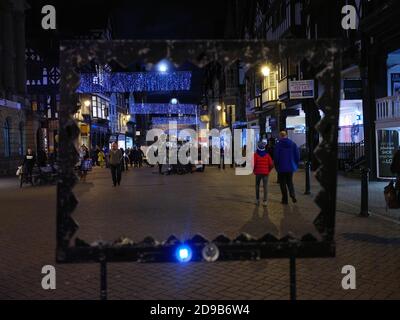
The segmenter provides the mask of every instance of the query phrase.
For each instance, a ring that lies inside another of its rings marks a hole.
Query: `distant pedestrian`
[[[394,154],[390,168],[392,173],[396,175],[398,179],[399,177],[400,179],[400,147]]]
[[[258,145],[253,158],[253,172],[256,178],[256,205],[259,205],[259,193],[261,181],[263,182],[263,205],[266,206],[267,204],[268,181],[268,177],[274,165],[271,157],[266,150],[266,143],[262,141]]]
[[[221,163],[222,165],[222,169],[225,170],[225,150],[223,144],[220,148],[220,152],[219,154],[220,158],[220,162],[218,168],[221,169]]]
[[[98,162],[101,168],[104,168],[105,164],[105,155],[103,150],[100,150],[98,153]]]
[[[88,148],[83,144],[80,148],[79,152],[80,160],[80,171],[81,177],[80,175],[81,180],[86,181],[87,174],[88,172],[91,168],[92,161],[90,160],[90,156]]]
[[[122,167],[121,164],[123,156],[121,151],[118,147],[117,143],[114,142],[111,149],[109,153],[109,164],[110,168],[114,187],[116,187],[117,184],[120,185],[121,179],[121,171]]]
[[[23,162],[23,171],[25,175],[26,173],[27,178],[26,180],[33,184],[32,174],[36,161],[36,157],[33,151],[29,146],[27,149],[27,152],[24,157]]]
[[[291,198],[294,203],[297,202],[295,195],[295,191],[293,183],[293,173],[297,171],[300,158],[299,149],[293,141],[289,139],[285,131],[281,131],[279,135],[280,136],[279,140],[276,145],[274,151],[274,161],[276,169],[278,173],[278,177],[281,191],[282,195],[282,204],[288,204],[288,191]]]

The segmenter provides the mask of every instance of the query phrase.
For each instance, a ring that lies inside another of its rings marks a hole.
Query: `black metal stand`
[[[310,177],[311,175],[311,162],[309,161],[308,160],[305,164],[305,190],[304,194],[307,195],[311,193]]]
[[[105,258],[101,258],[100,261],[100,299],[103,300],[107,300],[107,263]]]
[[[291,256],[290,259],[290,300],[296,300],[296,258],[295,256]]]
[[[368,194],[369,175],[370,169],[368,168],[362,168],[361,171],[361,205],[360,216],[363,217],[368,217],[370,216],[368,200],[369,195]]]

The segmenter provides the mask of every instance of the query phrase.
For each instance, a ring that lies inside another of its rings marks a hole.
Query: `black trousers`
[[[278,173],[278,178],[282,195],[282,200],[287,202],[288,198],[288,190],[289,192],[290,197],[295,197],[295,192],[293,182],[293,172],[286,172],[284,173]]]
[[[121,165],[111,165],[110,163],[111,175],[112,175],[112,179],[114,186],[119,185],[121,181]]]

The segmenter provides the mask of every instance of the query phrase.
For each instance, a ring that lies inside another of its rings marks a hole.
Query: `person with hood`
[[[253,172],[256,177],[256,205],[259,205],[259,193],[261,181],[263,182],[263,206],[267,205],[268,177],[274,165],[271,156],[267,153],[266,148],[266,142],[262,141],[258,143],[258,146],[253,158]]]
[[[274,151],[274,159],[275,167],[278,173],[278,178],[282,195],[282,204],[288,204],[288,191],[291,198],[294,203],[297,202],[293,183],[293,173],[297,171],[300,158],[299,148],[297,146],[293,141],[288,138],[286,131],[281,131],[279,135],[280,136],[279,140],[276,145]]]

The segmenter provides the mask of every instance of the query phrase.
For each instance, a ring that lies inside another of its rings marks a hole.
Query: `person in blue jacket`
[[[300,158],[299,148],[297,146],[293,141],[289,139],[285,131],[281,131],[279,135],[279,140],[275,147],[274,152],[274,159],[275,167],[278,173],[278,178],[282,195],[282,204],[288,204],[288,191],[291,198],[294,203],[297,202],[293,183],[293,173],[297,171]]]

